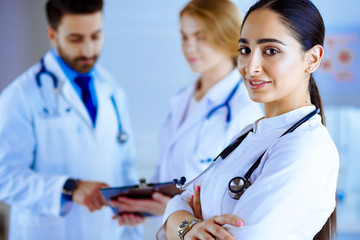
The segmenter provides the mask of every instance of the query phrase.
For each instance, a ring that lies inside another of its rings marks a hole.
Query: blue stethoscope
[[[51,72],[47,70],[44,63],[43,57],[40,61],[41,66],[40,71],[36,74],[35,79],[36,77],[36,83],[39,89],[43,88],[42,87],[42,83],[41,78],[43,76],[49,76],[52,81],[55,92],[55,93],[59,93],[60,91],[59,82],[56,76]],[[114,96],[112,95],[110,98],[115,111],[118,123],[118,129],[117,140],[120,144],[124,144],[128,139],[128,134],[123,130],[119,112],[116,103]],[[46,103],[47,102],[44,94],[43,91],[40,91],[45,104],[43,111],[46,114],[52,116],[59,116],[58,107],[58,99],[59,98],[55,97],[55,106],[54,108],[50,108]],[[71,111],[69,107],[66,111],[67,112]]]
[[[197,157],[199,156],[198,151],[199,153],[199,146],[201,139],[201,138],[204,134],[207,127],[210,119],[214,113],[215,113],[220,109],[224,107],[226,108],[227,112],[226,120],[226,124],[229,124],[231,120],[231,113],[230,102],[233,97],[238,89],[241,81],[241,79],[235,86],[232,90],[227,98],[224,102],[225,103],[220,104],[209,111],[201,125],[195,141],[194,150],[194,156]],[[212,161],[212,160],[213,159],[210,158],[206,159],[200,159],[200,163],[208,163]]]
[[[263,157],[266,151],[265,151],[249,169],[243,177],[235,177],[230,180],[228,186],[228,192],[231,198],[236,199],[240,199],[241,195],[251,186],[250,178],[252,174],[257,168],[260,165],[262,157]],[[173,182],[176,187],[182,190],[186,188],[214,166],[217,163],[224,159],[237,148],[246,137],[249,133],[253,131],[253,128],[247,132],[236,139],[221,152],[212,162],[208,167],[195,178],[185,185],[186,179],[184,176],[179,179],[174,179]],[[298,127],[302,124],[307,121],[315,115],[319,113],[320,110],[317,108],[297,122],[285,132],[279,137],[281,137],[285,135],[294,131]]]

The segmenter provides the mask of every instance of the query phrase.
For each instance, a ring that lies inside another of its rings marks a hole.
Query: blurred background
[[[157,138],[159,130],[169,111],[169,99],[181,88],[189,83],[193,76],[181,54],[181,38],[179,30],[179,10],[188,2],[184,0],[130,0],[105,0],[105,20],[104,25],[105,41],[103,53],[99,62],[114,75],[128,94],[132,124],[136,142],[139,176],[150,179],[154,171],[158,158]],[[323,15],[327,31],[324,60],[320,69],[315,75],[324,101],[327,125],[340,153],[340,166],[338,186],[338,240],[360,239],[360,160],[359,154],[360,146],[360,41],[360,18],[359,14],[360,4],[359,0],[312,0]],[[45,32],[47,26],[44,10],[45,0],[0,0],[0,73],[0,91],[17,76],[42,57],[50,47]],[[7,238],[9,206],[0,202],[0,240]],[[157,223],[156,219],[149,218],[145,224],[145,239],[154,239]],[[243,14],[256,0],[234,0]]]

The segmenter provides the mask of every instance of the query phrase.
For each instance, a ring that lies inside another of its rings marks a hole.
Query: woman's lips
[[[270,81],[256,80],[249,80],[249,82],[250,88],[255,89],[259,89],[264,87],[268,85],[269,83],[270,85]]]
[[[189,62],[196,62],[197,60],[197,58],[189,58]]]

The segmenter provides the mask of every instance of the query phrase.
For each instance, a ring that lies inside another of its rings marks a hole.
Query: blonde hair
[[[238,48],[238,40],[240,36],[240,32],[242,17],[238,9],[235,4],[228,0],[191,0],[180,12],[180,18],[186,13],[199,19],[203,24],[205,29],[206,39],[216,48],[232,57],[235,65],[237,64]]]

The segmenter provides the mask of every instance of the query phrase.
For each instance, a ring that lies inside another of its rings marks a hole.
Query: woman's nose
[[[246,74],[252,76],[252,75],[256,75],[257,73],[261,72],[262,68],[261,63],[261,56],[259,56],[259,54],[254,53],[250,55],[249,60],[245,68]]]

